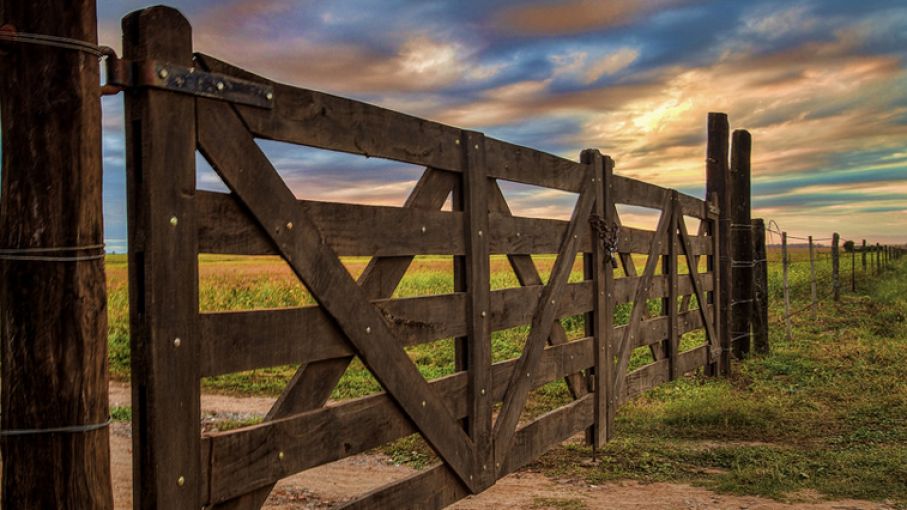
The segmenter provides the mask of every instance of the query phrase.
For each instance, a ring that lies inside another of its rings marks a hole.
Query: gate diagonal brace
[[[136,62],[118,58],[111,48],[103,48],[102,53],[106,58],[106,70],[107,82],[102,88],[102,95],[111,95],[127,89],[140,88],[151,88],[165,90],[234,103],[268,109],[273,109],[274,93],[272,86],[254,82],[218,73],[207,72],[198,67],[188,67],[152,60],[140,61]]]

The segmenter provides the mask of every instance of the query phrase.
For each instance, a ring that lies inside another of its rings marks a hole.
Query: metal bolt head
[[[479,145],[477,143],[476,145],[475,143],[474,148],[478,150],[479,149]]]
[[[460,140],[458,139],[456,139],[455,142],[456,145],[460,145]]]
[[[172,216],[169,221],[170,225],[174,227],[176,227],[178,224],[178,219],[176,216]]]
[[[295,225],[291,222],[289,222],[286,224],[286,228],[289,230],[292,230],[294,226]]]
[[[370,335],[371,331],[370,325],[368,328],[367,326],[365,330],[368,335],[369,333]]]
[[[161,79],[166,79],[169,75],[169,71],[165,68],[163,68],[159,70],[158,74]]]
[[[223,91],[225,86],[223,82],[217,82],[216,87],[218,91]]]
[[[483,231],[481,230],[480,229],[477,233],[478,236],[481,237],[483,236]]]
[[[173,341],[173,345],[177,348],[181,346],[181,340],[179,337],[175,337]]]
[[[531,373],[529,372],[526,373],[527,378],[529,378],[531,375]]]
[[[280,460],[284,460],[285,456],[285,454],[283,451],[279,451],[278,455],[278,459]]]
[[[427,230],[426,226],[422,226],[421,229],[421,231],[423,234],[427,232]]]
[[[486,391],[483,387],[480,391],[481,396],[482,395],[485,395]]]
[[[486,317],[487,313],[487,312],[483,310],[480,315],[482,316],[480,317]]]
[[[426,407],[426,403],[427,405],[426,401],[423,400],[421,403],[422,407]]]
[[[266,99],[269,101],[273,100],[273,93],[269,92],[267,93],[266,94]]]
[[[185,484],[185,477],[181,475],[180,475],[177,480],[177,484],[179,487],[183,487]]]

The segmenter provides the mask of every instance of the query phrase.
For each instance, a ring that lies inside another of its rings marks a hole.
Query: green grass
[[[831,498],[889,499],[907,509],[907,378],[903,377],[907,356],[907,267],[903,260],[882,277],[870,278],[858,273],[859,293],[844,292],[841,304],[830,303],[830,261],[821,252],[817,266],[822,302],[815,322],[808,311],[794,318],[793,341],[786,341],[780,321],[782,296],[780,263],[771,263],[769,274],[772,354],[738,363],[730,380],[690,376],[656,388],[621,408],[614,439],[601,451],[599,464],[581,463],[592,454],[586,445],[572,443],[548,453],[535,466],[549,474],[597,483],[620,479],[690,482],[720,491],[785,499],[801,489],[814,489]],[[275,258],[202,257],[199,307],[204,311],[311,305],[309,294]],[[129,363],[125,259],[112,256],[108,261],[111,368],[115,378],[128,379]],[[204,379],[205,390],[239,394],[278,395],[297,367],[282,366]],[[420,257],[394,294],[399,297],[446,293],[454,290],[449,257]],[[454,351],[452,338],[406,349],[422,374],[430,379],[453,373]],[[379,448],[394,461],[420,468],[436,460],[431,450],[417,434]],[[358,360],[354,360],[331,396],[335,399],[353,398],[381,390],[377,382]],[[528,420],[571,400],[565,384],[557,380],[533,391],[523,418]],[[802,308],[809,298],[809,265],[804,248],[792,248],[790,277],[793,309]],[[493,359],[498,361],[519,356],[530,328],[523,326],[493,333]],[[494,289],[519,285],[502,258],[492,260]],[[584,336],[583,319],[579,316],[562,320],[570,339]],[[580,500],[536,501],[538,508],[582,508]],[[631,360],[631,370],[652,360],[646,349],[636,349]],[[215,428],[222,431],[256,422],[254,418],[218,423]],[[682,345],[687,349],[704,341],[701,331],[684,336]],[[622,304],[614,315],[617,325],[627,322],[631,307]],[[365,259],[344,260],[354,277],[363,269]],[[553,257],[538,257],[543,279],[547,279]],[[129,408],[114,408],[114,419],[129,420]],[[844,288],[849,290],[849,258],[842,265]],[[581,281],[581,266],[575,266],[570,281]],[[778,250],[772,250],[769,259],[779,261]],[[648,306],[654,310],[660,305],[654,300]]]
[[[730,381],[689,377],[656,388],[619,410],[615,438],[600,453],[600,463],[591,466],[580,463],[592,454],[584,444],[571,444],[545,455],[536,466],[552,476],[577,478],[592,483],[629,478],[644,481],[683,481],[726,492],[785,499],[804,489],[815,489],[828,498],[855,498],[893,501],[898,508],[907,508],[907,378],[903,375],[907,362],[907,263],[902,260],[881,278],[861,279],[858,293],[844,292],[841,303],[822,302],[816,322],[807,313],[794,320],[793,341],[785,341],[782,327],[775,321],[771,330],[772,354],[751,358],[735,366]],[[808,296],[808,265],[806,270],[791,271],[795,295]],[[779,299],[772,299],[772,318],[781,317]]]

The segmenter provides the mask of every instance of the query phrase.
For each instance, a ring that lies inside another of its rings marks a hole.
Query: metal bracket
[[[222,74],[204,71],[196,67],[188,67],[151,60],[138,62],[134,62],[118,58],[111,48],[103,48],[102,53],[106,58],[107,83],[102,87],[102,95],[110,95],[125,89],[147,87],[221,100],[232,103],[272,109],[275,95],[272,86],[254,82]]]
[[[613,269],[618,267],[617,261],[614,256],[619,239],[619,233],[620,229],[619,225],[615,223],[610,226],[600,215],[592,214],[589,219],[592,231],[595,235],[594,239],[601,243],[603,248],[608,253]]]

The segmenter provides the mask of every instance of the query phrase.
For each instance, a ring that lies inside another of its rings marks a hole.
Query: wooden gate
[[[467,131],[343,98],[275,83],[205,55],[193,55],[190,25],[177,11],[156,6],[124,19],[124,60],[118,63],[126,89],[135,502],[140,509],[259,508],[278,479],[364,451],[417,432],[430,444],[442,462],[345,504],[346,508],[439,508],[484,489],[584,429],[596,447],[608,439],[616,406],[645,389],[702,367],[713,372],[720,352],[713,302],[717,303],[717,209],[710,203],[650,184],[613,175],[611,158],[587,149],[578,163]],[[403,208],[381,207],[297,200],[256,143],[256,137],[422,165],[427,168]],[[198,254],[280,255],[311,293],[318,305],[289,309],[200,314],[198,303]],[[204,377],[285,364],[301,365],[262,424],[220,433],[200,434],[200,380]],[[513,181],[577,194],[570,221],[512,216],[497,181]],[[403,299],[391,296],[415,256],[423,253],[454,256],[455,293]],[[457,370],[453,375],[427,382],[403,348],[444,338],[456,338]],[[328,397],[354,356],[359,357],[386,391],[327,406]],[[575,400],[534,420],[520,420],[531,390],[564,377]],[[530,323],[524,352],[517,358],[492,364],[491,332]],[[619,226],[618,204],[658,209],[660,218],[654,231]],[[195,150],[199,150],[230,189],[230,194],[196,190]],[[491,291],[489,259],[505,254],[520,281],[520,287]],[[585,313],[586,337],[569,341],[559,318]],[[366,270],[354,281],[339,256],[372,256]],[[546,284],[530,255],[558,254]],[[578,253],[585,254],[585,281],[567,282]],[[650,349],[651,362],[630,372],[630,360],[637,348]],[[683,334],[705,328],[697,344],[681,350]],[[701,220],[697,236],[688,235],[685,216]],[[628,307],[629,321],[615,321],[615,310]],[[645,254],[644,268],[638,273],[633,254]],[[440,210],[453,193],[453,211]]]

